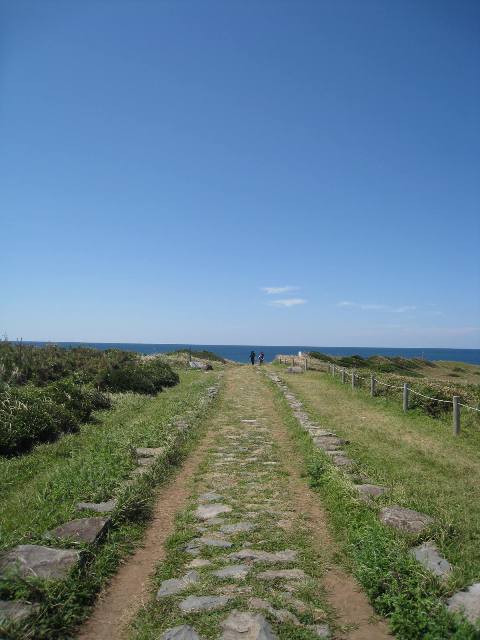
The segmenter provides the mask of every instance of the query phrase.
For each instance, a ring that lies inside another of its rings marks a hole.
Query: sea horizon
[[[103,349],[115,348],[147,354],[158,353],[167,353],[180,349],[205,350],[211,351],[224,358],[238,362],[247,362],[251,350],[257,352],[263,351],[267,362],[272,361],[277,354],[288,355],[296,355],[300,352],[311,351],[319,351],[329,355],[347,356],[356,354],[365,357],[376,355],[411,358],[421,358],[427,360],[443,360],[480,365],[480,349],[473,349],[436,347],[377,347],[290,345],[277,345],[225,344],[221,345],[209,344],[179,343],[145,343],[111,342],[67,341],[29,341],[25,340],[23,344],[33,344],[41,346],[49,344],[55,344],[66,348],[70,347],[85,346]]]

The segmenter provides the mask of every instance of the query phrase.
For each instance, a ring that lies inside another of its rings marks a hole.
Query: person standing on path
[[[264,353],[262,350],[259,355],[259,364],[262,365],[264,361]]]
[[[255,352],[252,350],[250,354],[250,359],[252,366],[255,364],[255,360],[256,356]]]

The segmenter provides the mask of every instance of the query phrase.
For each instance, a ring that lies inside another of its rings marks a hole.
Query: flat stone
[[[465,590],[459,591],[447,600],[447,608],[453,613],[461,613],[473,624],[477,624],[480,618],[480,582],[478,583],[474,583]]]
[[[195,514],[198,519],[203,520],[208,520],[217,516],[223,513],[228,513],[232,511],[232,507],[224,504],[217,503],[211,504],[201,505],[197,508]]]
[[[0,624],[4,623],[21,622],[38,611],[40,607],[36,604],[31,604],[20,600],[16,601],[6,601],[0,600]]]
[[[223,496],[217,493],[212,491],[213,492],[208,492],[201,494],[197,499],[201,502],[214,502],[223,499]]]
[[[162,455],[165,451],[165,447],[152,448],[148,447],[141,447],[135,449],[135,453],[137,457],[142,458],[147,458],[149,457],[154,458]]]
[[[433,524],[433,520],[430,516],[405,508],[399,506],[383,507],[379,515],[381,521],[385,524],[403,532],[412,533],[420,533]]]
[[[241,564],[235,565],[230,565],[226,567],[219,570],[213,572],[213,575],[220,578],[225,578],[242,579],[246,577],[250,569],[247,565]]]
[[[248,548],[229,554],[228,557],[237,560],[241,560],[253,562],[262,562],[274,564],[275,563],[289,563],[295,561],[298,553],[294,550],[288,550],[276,552],[270,552],[259,550],[255,550]]]
[[[88,518],[75,519],[51,530],[44,534],[45,539],[55,539],[66,540],[79,543],[95,543],[104,533],[110,522],[109,518],[96,517]]]
[[[47,579],[52,578],[62,578],[66,577],[68,573],[80,560],[80,552],[72,550],[54,549],[48,547],[37,545],[19,545],[3,555],[0,559],[0,577],[4,577],[10,571],[23,578],[34,576]]]
[[[212,564],[210,560],[205,559],[201,558],[195,558],[187,564],[186,563],[186,568],[192,569],[197,568],[204,567],[208,566]]]
[[[179,607],[184,613],[188,613],[198,611],[206,611],[217,610],[225,607],[230,599],[228,596],[216,596],[212,595],[204,596],[195,596],[191,595],[179,603]]]
[[[250,424],[254,424],[258,421],[255,419],[242,419],[241,422],[244,423]]]
[[[111,500],[99,503],[81,502],[76,505],[76,509],[81,511],[84,510],[88,510],[93,511],[99,513],[109,513],[115,510],[117,504],[117,500],[111,498]]]
[[[137,464],[141,466],[146,467],[153,465],[155,461],[155,458],[149,457],[139,457],[141,458],[137,458]]]
[[[161,640],[200,640],[200,639],[194,628],[188,625],[181,625],[167,630],[161,635]]]
[[[162,582],[156,596],[156,600],[169,596],[174,595],[183,591],[200,580],[200,576],[196,570],[190,571],[180,578],[176,578],[168,579]]]
[[[262,614],[254,614],[247,612],[241,612],[234,609],[229,615],[220,625],[224,631],[220,640],[276,640],[277,636],[273,632],[271,627]]]
[[[223,538],[216,537],[210,536],[203,536],[197,539],[197,543],[204,546],[214,547],[221,548],[229,548],[233,545],[231,542]]]
[[[435,575],[446,580],[451,573],[452,568],[449,562],[439,554],[438,550],[435,544],[429,541],[428,541],[410,550],[410,552],[415,558],[419,562],[427,569]]]
[[[237,523],[224,525],[220,527],[220,531],[227,534],[233,534],[251,531],[257,527],[253,523],[247,522],[239,522]]]
[[[383,495],[387,490],[383,487],[371,484],[359,484],[354,487],[358,491],[361,496],[370,497],[377,497]]]
[[[291,366],[287,368],[287,372],[290,373],[296,374],[300,374],[304,373],[304,369],[302,367],[296,366]]]
[[[268,570],[260,573],[255,576],[259,579],[264,580],[287,579],[285,580],[298,580],[307,579],[307,576],[303,570],[299,569],[287,569],[285,570]]]

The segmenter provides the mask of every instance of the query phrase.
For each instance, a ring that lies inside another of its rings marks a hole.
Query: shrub
[[[0,453],[7,454],[18,453],[27,449],[36,443],[54,440],[62,433],[77,431],[80,423],[90,420],[93,410],[111,407],[111,401],[107,396],[90,386],[69,378],[45,387],[36,387],[29,385],[18,387],[3,386],[0,392]]]
[[[315,351],[311,351],[308,355],[313,358],[324,361],[329,362],[336,362],[335,358],[321,352]]]
[[[36,442],[53,440],[63,432],[73,431],[78,428],[78,421],[74,413],[64,405],[56,403],[44,390],[29,386],[19,388],[4,388],[0,393],[0,453],[15,453],[26,449]]]
[[[104,394],[90,385],[81,384],[78,379],[71,377],[59,381],[44,388],[46,393],[55,403],[60,404],[73,413],[79,421],[84,422],[89,420],[94,410],[110,408],[111,402],[109,398]]]
[[[113,391],[133,391],[138,393],[151,394],[157,393],[164,387],[173,386],[179,382],[179,377],[166,362],[157,357],[143,361],[129,362],[121,366],[109,368],[101,377],[98,384],[101,388]]]

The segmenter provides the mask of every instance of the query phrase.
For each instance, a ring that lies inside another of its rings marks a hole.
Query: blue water
[[[146,354],[174,351],[178,349],[190,347],[195,350],[208,350],[214,352],[222,357],[239,362],[247,362],[251,349],[258,353],[263,350],[267,361],[272,361],[277,354],[296,355],[300,351],[319,351],[331,355],[351,355],[355,354],[365,357],[375,355],[398,356],[409,358],[423,358],[427,360],[441,360],[456,361],[474,364],[480,364],[480,349],[391,348],[375,347],[332,347],[296,346],[231,345],[200,345],[178,344],[146,344],[124,343],[94,343],[72,342],[57,342],[61,346],[89,346],[101,349],[115,348],[140,352]],[[30,342],[30,344],[44,345],[46,342]]]

